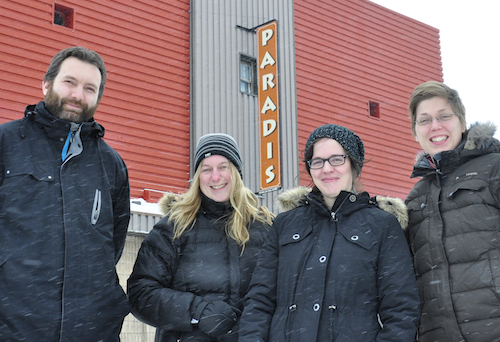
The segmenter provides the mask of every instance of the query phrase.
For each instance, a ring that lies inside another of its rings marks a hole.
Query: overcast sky
[[[495,137],[500,138],[500,111],[499,106],[496,102],[500,95],[500,0],[493,0],[370,0],[373,2],[399,13],[439,29],[444,80],[447,85],[458,91],[466,108],[466,115],[468,124],[478,121],[483,122],[488,120],[494,122],[498,128]]]

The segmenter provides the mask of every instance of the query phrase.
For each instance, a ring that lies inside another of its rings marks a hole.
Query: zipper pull
[[[336,213],[335,212],[331,212],[331,216],[332,222],[336,222]]]

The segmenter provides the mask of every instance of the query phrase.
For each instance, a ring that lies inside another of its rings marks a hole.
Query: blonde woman
[[[133,314],[139,319],[157,328],[156,341],[237,341],[238,322],[243,306],[242,301],[247,291],[258,254],[273,217],[265,207],[259,207],[257,198],[242,182],[242,164],[238,145],[232,137],[226,134],[208,134],[199,139],[196,150],[194,166],[196,170],[189,191],[182,195],[167,193],[159,203],[166,216],[158,222],[143,242],[132,274],[128,281],[128,295],[133,308]]]

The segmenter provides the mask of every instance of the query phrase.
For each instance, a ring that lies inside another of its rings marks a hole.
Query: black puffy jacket
[[[239,316],[243,308],[243,299],[248,289],[250,281],[263,240],[268,231],[269,226],[256,221],[249,227],[250,240],[246,244],[243,254],[235,241],[227,237],[224,228],[224,220],[231,212],[231,208],[208,198],[202,194],[202,205],[193,228],[184,232],[180,238],[173,240],[173,224],[169,221],[168,212],[176,196],[172,194],[166,194],[161,203],[163,212],[168,215],[159,221],[145,239],[141,247],[131,276],[128,281],[128,293],[134,315],[146,323],[157,327],[156,341],[237,341],[238,322],[231,332],[215,339],[204,334],[198,327],[191,324],[190,308],[194,300],[199,296],[207,300],[223,300],[233,307]]]
[[[104,341],[109,342],[118,341],[123,319],[129,311],[127,297],[118,282],[115,266],[119,259],[125,242],[130,212],[129,184],[126,166],[119,154],[103,141],[104,129],[94,121],[81,123],[70,149],[72,155],[62,164],[61,152],[72,122],[58,119],[47,112],[41,102],[36,106],[27,106],[24,119],[0,124],[0,341]]]
[[[396,217],[382,210],[364,193],[357,195],[342,191],[331,212],[323,203],[321,195],[300,187],[281,196],[289,210],[277,216],[263,247],[246,300],[245,308],[240,323],[239,342],[303,342],[307,341],[364,342],[383,341],[412,342],[416,336],[419,302],[410,253],[404,234]],[[385,199],[386,207],[399,210],[403,217],[407,214],[402,200],[393,199],[389,202]]]
[[[406,200],[409,211],[409,223],[408,234],[413,253],[417,282],[422,303],[422,313],[419,331],[419,341],[426,342],[487,342],[500,341],[500,142],[492,137],[495,128],[488,124],[475,124],[466,133],[466,137],[454,151],[440,152],[438,169],[431,167],[426,155],[422,155],[414,167],[413,177],[422,177],[408,195]]]

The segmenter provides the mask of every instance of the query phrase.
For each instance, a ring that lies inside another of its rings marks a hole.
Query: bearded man
[[[118,341],[123,319],[130,310],[127,298],[118,282],[116,266],[123,249],[130,215],[129,186],[127,168],[120,155],[103,140],[104,128],[94,120],[94,114],[102,97],[107,77],[104,61],[97,53],[82,47],[71,47],[57,53],[53,58],[42,82],[42,90],[46,100],[26,107],[24,118],[0,125],[0,341]]]

